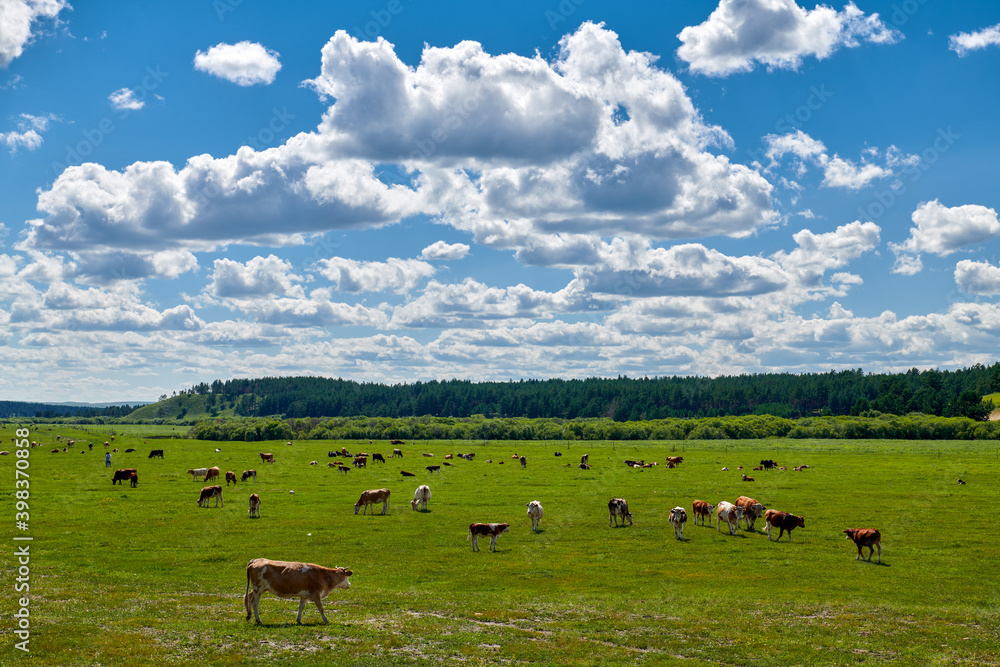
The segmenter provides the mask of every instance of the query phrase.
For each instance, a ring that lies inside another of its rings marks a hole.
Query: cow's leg
[[[320,614],[323,624],[330,624],[327,618],[325,615],[321,599],[318,595],[314,595],[313,599]]]
[[[878,562],[880,565],[881,561],[881,550],[882,552],[880,541],[876,543],[876,545],[878,549]],[[869,556],[869,560],[870,562],[870,558]]]
[[[771,526],[770,522],[766,522],[766,528],[769,542],[770,541],[772,541],[771,534]]]
[[[472,546],[473,551],[476,552],[477,550],[477,537],[474,533],[471,538]]]
[[[252,592],[252,600],[251,600],[253,611],[254,616],[257,624],[262,624],[259,615],[259,602],[262,596],[263,592],[255,587]]]
[[[300,598],[300,602],[296,622],[297,620],[297,624],[301,624],[301,618],[307,598],[303,596]]]

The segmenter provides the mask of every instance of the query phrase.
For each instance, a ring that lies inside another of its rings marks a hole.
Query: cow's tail
[[[470,526],[469,531],[467,536],[467,540],[471,540],[472,538],[472,531]]]

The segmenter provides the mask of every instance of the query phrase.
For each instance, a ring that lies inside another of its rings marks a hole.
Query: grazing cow
[[[670,456],[672,457],[667,457],[667,461],[674,464],[675,466],[681,464],[683,461],[683,456]]]
[[[205,482],[209,481],[211,479],[217,479],[220,475],[220,469],[217,467],[210,467],[206,472],[204,477],[202,481]]]
[[[589,464],[589,454],[585,454],[581,456],[581,463],[584,464]]]
[[[231,481],[234,486],[237,483],[236,474],[232,471],[226,471],[225,475],[226,481],[226,485],[227,487]]]
[[[769,470],[777,467],[777,463],[771,459],[761,460],[760,464],[764,470]]]
[[[249,498],[249,508],[248,513],[251,518],[260,518],[260,499],[257,493],[252,493]]]
[[[427,504],[432,495],[430,488],[426,485],[421,485],[415,490],[414,499],[411,503],[411,507],[415,512],[420,506],[420,510],[427,511]]]
[[[115,471],[112,483],[113,485],[117,483],[119,484],[123,481],[129,481],[132,473],[136,472],[136,469],[120,469]]]
[[[441,466],[437,465],[433,465],[431,466],[426,466],[425,469],[429,471],[431,473],[438,472],[439,475]]]
[[[743,512],[742,508],[738,507],[727,501],[720,501],[716,507],[717,520],[717,529],[721,533],[721,526],[724,521],[728,524],[730,535],[735,535],[740,520],[743,516]]]
[[[135,448],[127,448],[124,453],[130,453],[136,451]]]
[[[417,476],[413,473],[401,470],[400,472],[402,476],[406,477],[407,476],[411,477],[413,476]]]
[[[526,468],[527,462],[526,457],[524,456],[520,456],[519,459],[522,468]]]
[[[776,541],[780,541],[780,537],[787,531],[789,536],[789,543],[791,539],[792,530],[796,527],[800,527],[804,528],[804,517],[790,514],[786,512],[769,509],[764,514],[767,527],[768,538],[771,542],[771,531],[772,527],[779,527],[779,536]]]
[[[385,463],[385,460],[383,456],[379,453],[373,453],[372,458],[373,458],[373,462],[380,462]]]
[[[862,551],[863,546],[869,548],[868,563],[877,547],[878,553],[878,563],[881,564],[881,536],[879,530],[875,529],[847,529],[843,531],[848,539],[852,539],[855,543],[858,551],[856,560],[863,558]]]
[[[577,465],[579,466],[578,467],[583,470],[588,470],[592,467],[587,463],[581,463]]]
[[[136,488],[138,483],[138,479],[137,472],[132,472],[130,475],[130,487],[132,488]]]
[[[354,515],[363,507],[365,515],[369,506],[371,506],[374,514],[374,505],[381,502],[383,505],[382,515],[386,514],[390,503],[390,491],[384,488],[383,489],[363,491],[358,502],[354,506]]]
[[[147,458],[151,459],[154,458],[164,458],[164,453],[163,449],[153,449]]]
[[[756,518],[762,517],[767,508],[756,500],[745,496],[740,496],[736,502],[736,507],[741,507],[744,511],[744,517],[746,524],[747,531],[754,531],[754,526]]]
[[[669,521],[675,530],[675,535],[678,539],[683,541],[683,527],[687,520],[687,515],[685,509],[679,506],[672,509],[669,514]]]
[[[629,525],[633,525],[632,516],[628,509],[627,500],[620,498],[614,498],[608,502],[609,516],[609,526],[613,525],[617,527],[618,516],[622,517],[622,527],[627,518]]]
[[[198,503],[198,507],[208,507],[208,502],[214,497],[216,500],[215,506],[218,507],[221,501],[223,508],[224,504],[221,485],[204,487],[201,491]]]
[[[705,501],[699,500],[694,500],[693,505],[694,523],[697,524],[700,517],[701,521],[700,525],[704,526],[705,519],[707,516],[709,525],[711,527],[711,512],[715,509],[715,505],[711,505]]]
[[[208,468],[200,468],[196,469],[189,469],[186,474],[193,474],[193,481],[198,481],[199,477],[203,477],[208,473]]]
[[[509,531],[509,524],[505,523],[472,523],[469,527],[468,539],[472,541],[473,552],[478,551],[478,546],[477,539],[480,537],[490,537],[491,543],[490,550],[495,552],[497,539],[501,534]]]
[[[754,482],[755,480],[754,478],[750,477],[749,477],[744,474],[744,475],[740,476],[742,477],[742,481],[747,482]]]
[[[402,458],[402,453],[400,449],[394,449],[392,454],[391,457],[394,458]]]
[[[366,467],[367,459],[366,457],[358,456],[353,459],[353,465],[358,468]]]
[[[528,517],[531,519],[533,531],[538,532],[540,529],[540,521],[544,514],[543,508],[540,502],[536,500],[534,500],[526,504]]]
[[[241,481],[244,482],[248,479],[252,477],[256,483],[257,479],[255,470],[244,470],[241,476]]]
[[[250,561],[247,566],[247,585],[244,601],[248,622],[252,612],[257,624],[261,623],[258,612],[258,606],[263,593],[269,591],[282,598],[300,598],[297,623],[301,625],[301,616],[307,600],[314,602],[321,615],[324,624],[328,623],[321,601],[334,589],[350,589],[349,577],[354,574],[352,570],[340,567],[329,568],[310,563],[275,561],[263,558],[259,558]]]
[[[259,456],[260,456],[263,462],[274,463],[274,457],[273,453],[267,453],[259,452]]]

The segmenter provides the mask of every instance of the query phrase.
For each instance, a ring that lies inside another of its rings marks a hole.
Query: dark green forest
[[[980,398],[1000,389],[1000,363],[951,371],[913,369],[900,374],[866,374],[860,369],[801,375],[777,373],[714,377],[594,378],[579,380],[524,380],[504,382],[436,381],[391,385],[314,377],[286,377],[222,380],[197,385],[182,393],[204,395],[209,416],[228,408],[237,416],[256,417],[275,416],[287,419],[358,416],[399,418],[432,415],[437,417],[544,418],[575,419],[602,418],[617,422],[635,422],[658,419],[695,418],[765,414],[788,418],[876,414],[903,415],[916,412],[936,416],[986,419],[993,407]]]

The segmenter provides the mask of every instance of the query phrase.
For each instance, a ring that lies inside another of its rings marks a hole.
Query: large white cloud
[[[25,46],[31,42],[35,35],[33,31],[37,23],[45,19],[55,19],[61,11],[69,6],[65,0],[0,0],[0,68],[6,68],[13,60],[21,55]]]
[[[419,257],[425,260],[454,260],[461,259],[467,255],[470,249],[469,245],[462,243],[448,244],[443,241],[439,240],[428,246],[423,249]]]
[[[221,43],[211,47],[205,52],[199,50],[194,59],[194,69],[214,75],[244,87],[261,84],[267,85],[272,83],[281,67],[278,53],[259,44],[245,41],[234,44]]]
[[[922,268],[921,253],[930,253],[942,256],[947,256],[966,247],[986,242],[1000,235],[1000,221],[994,209],[979,205],[945,206],[936,199],[919,205],[911,217],[915,226],[911,228],[909,237],[902,243],[890,243],[889,247],[898,256],[893,272],[913,275]]]
[[[243,264],[226,258],[215,260],[211,282],[206,291],[214,296],[222,298],[245,298],[273,296],[304,297],[304,291],[300,284],[303,278],[291,273],[291,263],[272,254],[267,257],[256,257]]]
[[[401,294],[411,291],[418,283],[434,274],[435,268],[426,262],[412,259],[389,258],[384,262],[366,262],[340,257],[335,257],[318,261],[318,272],[333,283],[339,291],[351,293],[368,292],[390,292]]]
[[[1000,268],[988,262],[968,260],[961,260],[956,264],[954,275],[955,280],[960,289],[971,294],[988,295],[1000,295]]]
[[[841,47],[857,47],[861,40],[876,43],[892,43],[902,38],[902,34],[886,26],[876,14],[866,15],[851,1],[839,12],[824,4],[810,10],[803,9],[793,0],[723,0],[704,23],[684,28],[678,36],[683,45],[677,50],[678,57],[690,64],[692,71],[713,76],[725,76],[732,73],[752,70],[757,62],[771,69],[797,69],[805,57],[826,58]]]
[[[971,51],[984,49],[990,46],[1000,46],[1000,23],[971,33],[960,33],[954,34],[949,37],[949,49],[953,50],[962,58]]]

